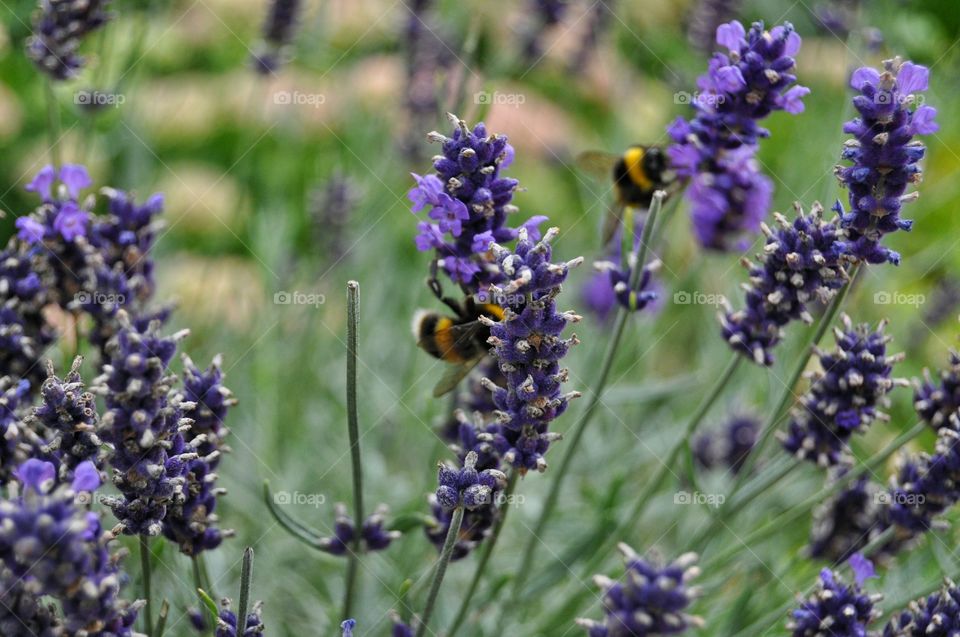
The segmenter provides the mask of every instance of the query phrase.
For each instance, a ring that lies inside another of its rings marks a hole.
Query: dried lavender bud
[[[452,561],[460,560],[467,556],[483,541],[489,536],[501,514],[500,509],[494,503],[465,511],[458,536],[451,557]],[[431,515],[424,529],[426,536],[439,553],[442,549],[452,520],[453,510],[442,507],[434,494],[430,494],[428,501],[431,511]]]
[[[433,165],[436,173],[423,176],[413,175],[418,185],[408,192],[414,214],[428,207],[429,220],[418,224],[417,247],[420,251],[434,250],[443,269],[454,282],[459,283],[476,292],[482,284],[499,282],[502,277],[490,252],[492,242],[506,243],[517,238],[518,230],[507,227],[507,216],[517,209],[510,203],[518,186],[517,180],[500,176],[500,172],[512,162],[514,153],[505,136],[489,134],[482,123],[470,130],[464,121],[451,115],[455,128],[451,138],[432,132],[428,138],[442,143],[442,154],[436,157]],[[533,217],[523,225],[534,240],[540,237],[537,228],[547,217]]]
[[[119,598],[121,575],[117,565],[120,555],[111,555],[108,546],[113,536],[102,530],[99,516],[89,511],[82,503],[91,501],[89,497],[80,497],[78,490],[92,490],[99,486],[99,476],[93,483],[89,479],[90,472],[97,473],[91,464],[77,468],[78,477],[72,486],[63,484],[53,489],[55,470],[51,463],[29,460],[18,468],[18,476],[23,485],[23,495],[17,499],[0,501],[0,560],[14,576],[23,580],[28,590],[55,598],[61,606],[66,634],[96,634],[134,637],[132,627],[139,605],[127,603]]]
[[[730,419],[718,432],[706,432],[695,439],[693,445],[694,458],[698,464],[706,469],[722,468],[730,470],[735,474],[740,470],[747,457],[756,443],[761,426],[758,420],[751,416],[737,416]]]
[[[717,27],[717,42],[729,53],[716,53],[710,61],[708,73],[698,78],[698,97],[690,102],[696,113],[692,120],[677,119],[667,130],[674,143],[668,150],[669,163],[679,177],[692,180],[685,194],[690,203],[695,235],[704,248],[726,251],[736,245],[743,236],[757,231],[769,208],[773,187],[771,181],[760,172],[755,159],[757,141],[770,134],[757,123],[773,112],[782,110],[795,115],[803,111],[802,97],[810,92],[807,88],[796,84],[794,55],[800,50],[801,40],[788,22],[766,31],[762,22],[754,23],[748,33],[737,20]]]
[[[950,637],[960,633],[960,589],[947,577],[941,590],[910,604],[909,608],[893,618],[884,629],[883,637]]]
[[[951,351],[949,366],[939,372],[939,381],[932,378],[929,370],[925,369],[923,382],[915,378],[914,406],[919,416],[935,430],[945,427],[955,427],[958,422],[951,417],[957,414],[960,407],[960,354]]]
[[[47,362],[48,377],[41,387],[42,402],[25,421],[33,431],[48,433],[49,438],[43,448],[44,454],[51,454],[56,460],[60,480],[67,483],[73,480],[75,470],[81,463],[90,462],[99,469],[104,468],[105,452],[99,434],[100,423],[94,395],[86,390],[79,371],[83,358],[77,357],[66,377],[62,380],[55,375],[52,363]]]
[[[619,545],[627,571],[625,576],[618,581],[599,575],[594,577],[594,582],[602,589],[606,618],[601,622],[585,619],[578,619],[577,624],[587,629],[589,637],[617,637],[623,635],[649,636],[684,633],[689,627],[698,628],[704,624],[699,617],[688,615],[685,610],[700,593],[699,588],[688,585],[690,581],[699,575],[700,569],[694,565],[698,557],[692,553],[684,554],[669,564],[662,566],[649,562],[638,555],[626,544]]]
[[[865,324],[854,327],[848,316],[843,315],[844,330],[835,329],[837,349],[832,352],[816,351],[823,371],[813,374],[810,389],[792,414],[787,434],[783,438],[783,446],[789,453],[824,466],[833,466],[843,462],[848,440],[854,432],[863,432],[874,419],[887,419],[877,408],[886,402],[886,394],[895,386],[905,386],[908,381],[891,377],[893,364],[903,359],[903,354],[887,355],[886,346],[891,339],[884,334],[885,322],[881,322],[875,331]]]
[[[912,140],[914,136],[934,133],[940,128],[935,121],[936,109],[920,102],[928,86],[929,72],[927,68],[910,62],[902,62],[898,59],[884,61],[883,71],[861,66],[851,77],[851,87],[860,93],[852,101],[860,116],[844,124],[844,132],[855,137],[845,144],[842,159],[852,163],[848,166],[837,166],[836,175],[849,191],[850,212],[844,212],[838,201],[837,208],[842,216],[842,225],[850,241],[850,253],[871,264],[887,262],[899,265],[900,255],[880,244],[884,236],[898,230],[909,231],[913,222],[900,218],[901,205],[916,198],[916,194],[905,194],[907,186],[920,182],[921,170],[918,163],[926,153],[922,142]]]
[[[469,510],[493,504],[495,494],[506,486],[506,475],[500,471],[492,469],[478,471],[476,467],[478,457],[475,452],[470,452],[466,456],[460,469],[441,463],[438,468],[438,487],[435,494],[438,502],[444,509],[451,510],[461,506]]]
[[[270,0],[268,13],[263,27],[262,36],[264,41],[257,53],[252,56],[253,70],[261,75],[273,75],[287,59],[289,46],[293,39],[299,18],[302,4],[300,0]]]
[[[515,250],[508,250],[494,243],[493,248],[504,284],[490,286],[493,295],[505,309],[504,319],[499,322],[488,321],[493,352],[507,381],[505,388],[489,382],[484,384],[493,392],[497,421],[502,430],[493,443],[504,462],[523,472],[532,469],[546,470],[545,452],[557,435],[548,431],[550,423],[565,411],[570,400],[580,395],[576,392],[561,394],[561,386],[569,374],[558,365],[571,346],[579,342],[575,335],[565,339],[560,337],[567,324],[579,321],[581,317],[572,312],[557,312],[555,300],[570,268],[580,264],[582,257],[565,263],[552,263],[550,243],[560,231],[552,227],[538,243],[530,239],[525,229],[521,229]]]
[[[118,313],[121,329],[107,345],[108,362],[104,366],[97,390],[105,396],[106,411],[102,418],[103,438],[115,448],[111,463],[115,473],[114,482],[122,494],[121,498],[106,501],[120,521],[124,534],[159,535],[169,504],[183,502],[188,462],[197,458],[196,452],[185,443],[181,432],[188,429],[190,422],[183,414],[194,406],[173,390],[174,377],[167,368],[175,353],[178,341],[186,336],[186,330],[168,338],[160,336],[158,323],[154,323],[142,332],[132,325],[125,312]]]
[[[231,608],[231,600],[224,598],[221,602],[221,608],[214,637],[238,637],[238,621],[235,613]],[[239,637],[255,637],[264,633],[265,627],[262,618],[263,603],[258,600],[247,615],[243,632]]]
[[[389,508],[382,503],[364,522],[361,528],[361,550],[368,552],[384,550],[389,547],[392,541],[401,537],[401,532],[387,530],[385,526]],[[356,532],[356,526],[352,517],[348,515],[346,505],[338,502],[335,507],[334,535],[323,539],[318,546],[319,550],[334,555],[341,556],[346,555],[351,551]]]
[[[39,69],[55,80],[65,80],[76,76],[86,60],[78,54],[77,50],[85,36],[103,26],[113,17],[107,10],[108,2],[101,0],[42,0],[33,22],[33,34],[28,40],[26,45],[27,55]]]
[[[823,207],[815,203],[809,215],[796,205],[797,216],[791,225],[782,215],[775,214],[778,228],[773,230],[761,223],[761,227],[767,239],[762,253],[757,255],[759,265],[743,260],[750,273],[750,282],[745,286],[745,307],[739,311],[728,310],[720,315],[723,337],[737,351],[760,365],[773,365],[772,349],[783,339],[783,328],[793,320],[813,321],[807,306],[814,301],[828,302],[847,281],[845,247],[835,223],[823,221]]]
[[[861,588],[861,580],[848,587],[836,573],[826,568],[821,571],[817,590],[792,613],[792,618],[786,626],[794,637],[818,637],[825,634],[823,630],[829,630],[828,634],[840,637],[862,637],[867,634],[867,626],[881,615],[881,611],[874,606],[882,597],[878,595],[866,595]]]

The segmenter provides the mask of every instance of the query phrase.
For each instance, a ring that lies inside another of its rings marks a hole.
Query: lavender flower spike
[[[449,510],[462,506],[469,511],[492,503],[494,494],[506,486],[506,475],[501,471],[490,469],[478,472],[476,468],[477,458],[476,452],[469,452],[465,458],[462,468],[458,469],[444,464],[439,464],[438,475],[439,486],[436,491],[436,499],[444,509]]]
[[[106,10],[107,1],[101,0],[41,0],[40,7],[34,22],[34,32],[27,42],[27,54],[40,70],[56,80],[65,80],[74,77],[84,65],[85,60],[76,51],[86,35],[100,28],[112,17]]]
[[[594,581],[603,591],[603,598],[606,616],[602,622],[586,619],[578,619],[577,623],[588,631],[589,637],[649,636],[684,633],[690,627],[698,628],[703,625],[702,619],[688,614],[685,610],[700,593],[699,587],[689,585],[690,581],[699,575],[700,569],[695,566],[698,557],[693,553],[684,554],[674,561],[664,566],[655,565],[638,556],[634,550],[622,542],[619,546],[626,568],[626,574],[622,580],[616,581],[604,576],[595,576]]]
[[[845,246],[835,223],[823,221],[823,207],[815,202],[810,213],[806,215],[799,204],[795,205],[796,215],[792,225],[781,215],[775,213],[776,231],[761,223],[761,228],[767,238],[762,253],[758,254],[759,264],[743,260],[750,273],[750,282],[745,286],[745,307],[737,312],[729,308],[720,317],[724,339],[737,351],[760,365],[773,365],[772,349],[783,339],[783,328],[792,321],[799,319],[807,323],[813,322],[806,306],[812,301],[828,302],[847,280]]]
[[[316,548],[332,555],[342,556],[348,554],[357,531],[355,521],[348,515],[346,505],[338,502],[335,506],[334,535],[323,539],[317,543]],[[370,552],[384,550],[395,540],[401,536],[400,532],[387,530],[385,523],[389,511],[386,505],[381,504],[375,510],[364,522],[360,530],[363,550]]]
[[[263,27],[263,38],[264,42],[258,53],[254,54],[252,60],[254,71],[261,75],[270,75],[276,72],[284,62],[287,54],[286,50],[293,39],[302,5],[301,0],[269,0],[269,11]]]
[[[935,120],[937,109],[923,103],[923,93],[928,87],[929,70],[925,67],[895,58],[884,62],[882,70],[865,67],[856,70],[851,77],[851,87],[860,93],[852,101],[860,116],[844,124],[844,131],[854,137],[845,144],[842,159],[851,162],[850,166],[837,166],[836,173],[839,179],[848,189],[850,210],[844,213],[838,201],[837,208],[842,214],[842,224],[851,242],[851,252],[860,259],[873,264],[888,262],[899,265],[900,255],[880,244],[884,236],[898,230],[909,231],[913,222],[899,217],[902,204],[916,199],[917,193],[905,194],[908,186],[921,180],[919,162],[925,154],[925,146],[912,138],[936,132],[939,128]]]
[[[884,629],[883,637],[948,637],[960,633],[960,588],[950,579],[946,578],[941,590],[915,602],[911,603],[908,609],[892,619]]]
[[[792,613],[792,618],[787,625],[793,637],[819,637],[826,634],[838,637],[867,637],[867,626],[882,613],[874,606],[881,599],[881,595],[867,595],[860,589],[860,584],[846,585],[839,576],[825,567],[821,572],[817,590]]]
[[[915,379],[914,407],[920,417],[936,431],[943,427],[956,427],[957,421],[951,418],[960,408],[960,354],[951,351],[948,367],[939,373],[939,379],[934,379],[928,370],[924,368],[924,377],[922,381]]]
[[[579,396],[578,392],[560,393],[569,373],[558,365],[571,346],[579,342],[575,334],[565,340],[560,336],[567,324],[579,321],[581,317],[572,312],[557,312],[555,300],[570,269],[582,263],[582,257],[563,263],[552,263],[550,242],[559,234],[558,228],[551,228],[540,242],[533,242],[522,228],[514,251],[493,245],[504,283],[490,288],[506,312],[501,322],[483,321],[490,326],[493,352],[507,381],[506,387],[500,387],[487,379],[483,382],[493,392],[497,421],[501,426],[501,434],[495,437],[494,446],[505,462],[524,472],[533,468],[541,472],[546,469],[545,452],[558,435],[548,431],[550,423],[565,411],[570,400]]]
[[[238,620],[235,612],[231,609],[232,601],[226,598],[221,601],[221,608],[214,637],[256,637],[263,634],[266,629],[262,619],[262,612],[263,602],[257,601],[246,617],[245,628],[241,634],[238,633]]]

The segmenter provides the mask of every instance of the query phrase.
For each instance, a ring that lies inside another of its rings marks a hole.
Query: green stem
[[[509,508],[509,500],[515,489],[519,472],[512,471],[507,486],[503,492],[504,502],[500,515],[493,529],[492,534],[483,547],[474,576],[470,584],[453,622],[446,637],[454,637],[466,618],[473,597],[484,574],[505,522]]]
[[[450,524],[436,568],[426,604],[417,629],[416,637],[424,637],[435,605],[438,594],[458,538],[464,514],[464,507],[457,507],[453,512]]]
[[[141,574],[145,604],[144,613],[144,619],[145,631],[148,637],[154,636],[152,621],[151,575],[151,557],[148,537],[141,534],[139,537],[139,547],[141,563]]]
[[[59,146],[60,130],[61,126],[59,108],[53,88],[52,80],[46,78],[44,82],[47,109],[48,131],[50,147],[49,150],[51,161],[55,171],[62,165],[59,150]]]
[[[203,580],[199,558],[197,555],[192,555],[191,559],[193,580],[195,591],[198,597],[201,610],[204,606],[205,601],[200,593],[201,590],[205,590],[204,580]]]
[[[605,390],[613,364],[630,312],[627,308],[619,307],[612,336],[608,343],[595,387],[588,403],[578,422],[574,426],[559,467],[553,474],[551,485],[538,519],[528,539],[513,585],[513,598],[516,599],[531,569],[536,550],[544,529],[556,506],[563,482],[585,431],[592,418]],[[658,191],[654,196],[641,236],[636,265],[631,273],[630,288],[635,290],[644,266],[649,242],[657,216],[662,207],[664,192]]]
[[[249,594],[251,585],[254,553],[252,547],[247,547],[244,551],[241,571],[240,594],[237,613],[237,635],[245,635],[247,624],[247,611],[249,607]]]
[[[348,309],[347,334],[347,392],[348,432],[351,450],[351,461],[355,524],[359,527],[363,523],[364,517],[362,482],[362,471],[358,419],[357,392],[357,366],[359,295],[359,284],[355,281],[349,281],[347,285]],[[355,532],[351,549],[348,553],[348,563],[343,608],[343,619],[349,618],[351,614],[358,570],[358,562],[361,549],[361,534]]]
[[[805,352],[797,360],[776,406],[762,431],[757,443],[746,459],[727,497],[727,502],[731,502],[735,496],[748,480],[753,468],[777,429],[778,424],[795,398],[794,389],[801,378],[814,349],[820,342],[835,319],[861,268],[859,263],[852,269],[847,283],[833,298],[805,346]],[[722,526],[729,522],[730,506],[722,506],[711,523],[699,537],[701,541],[693,544],[704,550]]]

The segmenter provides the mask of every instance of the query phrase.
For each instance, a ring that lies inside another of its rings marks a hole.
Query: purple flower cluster
[[[221,602],[221,606],[214,637],[256,637],[263,634],[266,629],[262,619],[262,602],[257,601],[247,615],[242,634],[238,634],[238,621],[235,613],[231,607],[231,601],[225,598]]]
[[[43,314],[43,309],[50,301],[50,278],[43,258],[12,240],[10,246],[0,252],[0,375],[16,379],[25,379],[34,390],[39,387],[45,377],[44,370],[39,361],[46,347],[52,343],[56,333]]]
[[[506,474],[494,468],[478,471],[476,466],[478,458],[476,452],[468,452],[460,469],[440,463],[438,470],[438,487],[435,493],[437,501],[444,510],[452,510],[461,506],[468,510],[472,510],[492,504],[496,493],[502,490],[506,484]]]
[[[85,60],[76,52],[85,36],[103,26],[112,17],[106,9],[108,2],[101,0],[42,0],[34,21],[33,32],[26,45],[28,55],[38,68],[55,80],[65,80],[74,77],[84,65]]]
[[[814,301],[827,302],[847,280],[845,247],[836,224],[823,220],[823,207],[815,203],[810,213],[806,215],[798,205],[797,214],[792,224],[779,214],[775,215],[778,228],[774,230],[761,223],[762,229],[767,238],[762,253],[758,254],[759,264],[744,262],[750,273],[750,281],[746,288],[745,308],[736,311],[729,310],[720,317],[724,339],[737,351],[760,365],[773,365],[772,349],[783,339],[783,328],[793,320],[813,321],[807,306]]]
[[[155,322],[142,331],[130,323],[124,312],[119,315],[122,328],[106,347],[109,358],[97,389],[105,395],[106,412],[103,416],[103,438],[115,448],[111,463],[115,472],[114,481],[123,497],[108,501],[126,534],[158,535],[170,504],[184,502],[187,467],[198,455],[184,440],[182,432],[188,429],[190,421],[183,414],[194,406],[172,387],[175,380],[168,367],[176,351],[178,341],[186,336],[186,330],[168,338],[159,335],[159,324]]]
[[[354,181],[343,174],[336,172],[311,196],[310,211],[315,244],[327,264],[337,264],[345,257],[349,249],[347,232],[349,223],[360,197],[360,192]]]
[[[41,596],[27,590],[27,585],[4,568],[0,568],[0,634],[12,637],[61,637],[63,633],[63,625],[56,613],[55,605],[41,598]]]
[[[302,4],[301,0],[271,0],[268,13],[264,24],[262,36],[264,41],[257,53],[252,56],[253,71],[265,76],[274,74],[285,61],[287,51],[293,39],[299,18]]]
[[[697,113],[691,121],[679,117],[667,130],[674,143],[668,150],[669,161],[679,177],[691,180],[686,196],[690,203],[694,229],[697,239],[707,249],[727,250],[744,235],[755,232],[769,209],[773,187],[771,181],[759,171],[755,157],[759,138],[769,135],[757,122],[779,109],[794,114],[803,112],[802,99],[810,90],[796,84],[794,55],[800,50],[801,40],[788,22],[767,32],[761,22],[754,23],[747,32],[737,20],[717,27],[716,42],[727,49],[728,53],[716,53],[710,61],[708,71],[697,82],[698,92],[690,102]]]
[[[908,610],[902,612],[893,618],[884,628],[883,637],[949,637],[960,634],[960,590],[952,580],[946,579],[941,590],[911,604]]]
[[[227,430],[223,423],[229,407],[237,403],[231,391],[222,384],[223,375],[220,356],[216,356],[210,367],[202,371],[188,357],[184,356],[183,398],[196,406],[191,410],[192,425],[175,438],[174,453],[182,453],[188,449],[199,456],[187,462],[182,500],[178,499],[171,504],[163,521],[163,532],[166,537],[179,545],[181,551],[188,555],[195,555],[205,550],[211,550],[219,546],[224,537],[232,535],[232,531],[218,529],[215,511],[218,497],[226,493],[224,489],[215,487],[217,476],[215,471],[219,463]]]
[[[881,611],[874,606],[880,599],[879,595],[868,595],[860,589],[865,573],[856,573],[856,583],[847,586],[837,574],[826,568],[821,571],[817,590],[793,612],[787,627],[794,637],[818,637],[825,635],[840,637],[867,637],[867,626],[881,615]]]
[[[865,430],[874,419],[886,417],[876,408],[884,402],[886,394],[896,385],[905,386],[907,381],[891,377],[893,364],[903,359],[902,354],[888,355],[886,350],[890,337],[884,334],[885,323],[881,322],[875,331],[865,324],[854,327],[848,316],[843,315],[844,330],[835,329],[836,349],[832,352],[816,351],[823,371],[815,373],[809,390],[793,413],[783,443],[785,449],[799,458],[812,461],[824,466],[832,466],[843,463],[848,441],[853,433]]]
[[[430,134],[429,140],[442,143],[442,154],[434,159],[435,174],[413,175],[417,185],[408,192],[414,214],[426,209],[429,220],[418,223],[417,248],[422,251],[435,250],[444,270],[452,280],[476,291],[481,284],[500,282],[502,278],[490,251],[490,244],[510,242],[518,236],[518,231],[507,226],[507,216],[516,210],[511,202],[518,185],[517,180],[501,176],[500,172],[512,162],[514,153],[505,136],[489,134],[482,123],[470,130],[464,121],[453,117],[455,128],[450,138],[435,132]],[[534,238],[538,237],[537,228],[546,217],[533,217],[523,225]]]
[[[0,500],[0,560],[12,576],[23,581],[25,591],[32,595],[47,595],[56,599],[61,607],[66,634],[111,637],[134,636],[133,625],[140,604],[130,604],[118,598],[121,580],[116,555],[111,555],[108,546],[113,536],[102,530],[99,517],[80,503],[90,501],[89,493],[99,487],[100,479],[96,468],[89,462],[79,465],[72,485],[63,485],[53,488],[56,472],[53,464],[31,459],[19,467],[17,474],[23,486],[23,495],[12,500]]]
[[[940,372],[938,380],[933,379],[926,368],[923,381],[915,380],[914,406],[919,416],[935,430],[945,427],[958,427],[957,421],[950,418],[959,412],[960,406],[960,354],[951,351],[949,366]]]
[[[912,538],[936,526],[936,518],[960,499],[960,436],[955,429],[943,428],[939,432],[934,454],[922,454],[904,457],[888,491],[888,518],[904,534]]]
[[[576,392],[561,394],[561,386],[569,374],[558,365],[571,346],[579,342],[575,335],[565,339],[560,337],[567,324],[581,320],[574,312],[557,312],[555,299],[570,268],[582,263],[582,257],[566,263],[552,263],[550,243],[560,231],[552,227],[540,242],[534,242],[522,228],[514,251],[493,245],[503,283],[491,288],[506,314],[501,322],[488,321],[493,352],[507,381],[504,388],[486,380],[485,385],[493,392],[497,421],[502,430],[493,443],[504,462],[523,472],[533,469],[543,472],[546,468],[545,453],[557,435],[548,431],[550,423],[565,411],[570,400],[580,395]]]
[[[45,441],[43,447],[44,455],[50,457],[58,466],[58,477],[63,482],[71,482],[75,469],[81,464],[89,462],[99,469],[103,467],[105,455],[99,434],[100,424],[94,395],[86,390],[79,371],[83,358],[77,357],[65,379],[58,378],[54,373],[52,363],[48,363],[48,377],[41,387],[42,402],[26,420],[26,425],[34,432],[44,435]]]
[[[380,505],[363,523],[360,530],[361,549],[367,552],[381,551],[389,547],[392,541],[400,537],[400,532],[386,530],[386,520],[388,512],[386,505]],[[319,549],[330,554],[341,556],[347,555],[356,536],[356,525],[352,517],[348,515],[346,505],[337,502],[335,509],[334,535],[323,539],[318,546]]]
[[[900,255],[880,244],[884,236],[898,230],[910,230],[913,222],[900,218],[902,204],[915,198],[916,193],[905,194],[908,185],[920,182],[921,172],[918,163],[926,153],[923,144],[913,139],[917,135],[931,134],[938,130],[935,107],[921,103],[928,86],[929,72],[926,67],[894,59],[885,61],[882,70],[863,67],[854,72],[851,79],[851,87],[860,93],[852,101],[860,116],[844,124],[844,132],[854,137],[845,144],[842,156],[850,165],[837,167],[837,176],[848,189],[849,213],[841,210],[843,227],[850,241],[850,252],[869,263],[899,263]]]
[[[866,476],[861,476],[850,483],[814,511],[814,519],[810,537],[809,553],[812,558],[828,560],[833,563],[841,563],[863,548],[887,528],[882,500],[883,487],[873,482]],[[839,468],[833,479],[839,479],[846,473],[846,468]]]
[[[711,469],[721,467],[736,473],[740,470],[757,441],[760,428],[760,424],[757,419],[751,416],[737,416],[730,419],[718,432],[707,432],[697,437],[693,443],[694,458],[698,464],[706,469]]]
[[[615,637],[627,635],[641,637],[684,633],[688,628],[702,626],[702,619],[684,612],[699,594],[699,589],[689,584],[701,571],[694,565],[698,557],[692,553],[685,554],[665,566],[654,565],[639,556],[628,546],[621,543],[619,547],[624,559],[627,574],[618,581],[598,575],[593,580],[602,589],[606,618],[601,622],[580,618],[577,623],[588,631],[589,637]]]
[[[0,484],[6,484],[13,476],[13,469],[31,455],[33,445],[24,443],[24,437],[32,433],[23,426],[21,412],[26,409],[30,385],[28,381],[22,380],[17,381],[8,376],[2,376],[0,380]]]

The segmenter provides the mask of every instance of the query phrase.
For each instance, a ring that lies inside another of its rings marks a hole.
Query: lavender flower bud
[[[904,457],[887,493],[889,519],[903,535],[914,537],[938,525],[936,518],[960,500],[960,439],[955,423],[953,428],[943,428],[939,429],[935,452],[931,454]]]
[[[893,618],[884,629],[883,637],[947,637],[960,633],[960,590],[953,581],[947,577],[941,590],[915,602],[911,603],[909,608]]]
[[[757,419],[751,416],[737,416],[732,418],[717,432],[706,432],[697,437],[693,443],[694,458],[699,465],[707,469],[720,468],[728,469],[734,473],[738,473],[756,443],[760,428],[760,424]]]
[[[724,339],[737,351],[760,365],[773,365],[772,349],[782,340],[784,327],[794,320],[813,321],[807,306],[814,301],[827,302],[847,281],[845,247],[834,222],[824,222],[822,205],[815,203],[810,213],[806,215],[798,205],[792,225],[782,215],[776,214],[777,229],[773,230],[762,223],[761,227],[767,239],[762,252],[757,255],[759,264],[743,261],[750,274],[750,283],[744,286],[746,293],[744,309],[736,311],[729,310],[720,317]]]
[[[792,613],[792,618],[786,626],[794,637],[816,637],[824,634],[824,628],[829,627],[830,634],[840,637],[859,637],[867,634],[867,626],[882,614],[874,605],[881,599],[879,595],[870,596],[863,592],[859,583],[847,586],[837,574],[826,568],[821,571],[817,590]]]
[[[861,476],[845,487],[814,511],[814,519],[810,536],[809,553],[812,558],[828,560],[832,563],[841,563],[863,548],[889,526],[884,520],[883,487],[873,482],[866,476]],[[847,472],[844,467],[832,475],[832,480],[838,480]]]
[[[27,590],[28,586],[21,579],[16,577],[7,569],[0,567],[0,634],[10,637],[60,637],[64,634],[61,620],[56,615],[56,610],[54,605],[41,599],[40,595]]]
[[[56,332],[43,315],[43,309],[51,300],[52,274],[47,266],[45,256],[23,245],[17,246],[15,240],[11,240],[11,244],[7,249],[0,251],[0,377],[10,377],[10,381],[22,379],[28,382],[28,388],[38,389],[45,378],[44,367],[38,363],[46,347],[52,343]]]
[[[85,36],[103,26],[113,16],[106,11],[108,2],[101,0],[42,0],[33,24],[33,34],[27,41],[27,54],[40,70],[56,80],[64,80],[75,77],[86,61],[76,52]]]
[[[859,258],[873,264],[887,262],[899,264],[900,255],[880,244],[884,235],[900,230],[909,231],[913,221],[901,219],[899,214],[903,203],[914,197],[905,193],[907,187],[920,181],[921,171],[918,163],[925,153],[924,144],[913,140],[914,136],[934,133],[940,128],[935,121],[936,109],[920,102],[928,86],[928,68],[895,59],[885,61],[882,71],[864,66],[854,72],[851,78],[851,87],[860,93],[852,101],[860,116],[844,124],[844,132],[855,137],[846,143],[841,159],[851,162],[849,166],[837,167],[836,174],[849,191],[850,212],[844,212],[838,201],[837,208],[842,216],[842,224],[850,241],[850,251]]]
[[[221,602],[221,608],[214,637],[256,637],[263,634],[266,629],[262,619],[262,601],[257,601],[247,615],[242,635],[238,635],[238,621],[235,613],[231,608],[231,600],[224,598]]]
[[[881,322],[875,332],[866,324],[854,327],[848,316],[843,315],[844,330],[835,330],[837,349],[832,352],[816,351],[823,371],[813,374],[810,389],[792,415],[787,434],[783,439],[784,448],[799,458],[830,466],[842,463],[850,435],[864,431],[874,419],[887,417],[877,409],[886,401],[885,395],[896,385],[905,386],[907,381],[891,377],[893,364],[903,359],[902,354],[888,355],[885,348],[890,338],[883,333],[886,322]]]
[[[25,451],[30,449],[30,444],[24,444],[24,440],[28,438],[32,432],[24,426],[21,416],[21,412],[27,405],[30,383],[25,380],[15,381],[9,376],[0,377],[0,484],[6,484],[13,476],[13,470],[26,459]]]
[[[465,457],[462,468],[458,469],[448,465],[440,464],[438,472],[439,485],[435,494],[438,502],[444,509],[451,510],[461,506],[468,510],[473,510],[493,503],[494,495],[506,486],[506,476],[501,471],[490,469],[478,471],[476,467],[478,457],[475,452],[470,452]]]
[[[460,560],[467,556],[489,536],[500,517],[501,512],[494,501],[490,504],[465,511],[458,536],[451,557],[452,561]],[[424,528],[426,536],[439,552],[441,551],[452,520],[453,510],[442,507],[434,494],[430,494],[428,501],[431,511],[431,515],[427,524]]]
[[[293,39],[302,5],[301,0],[270,0],[269,9],[263,28],[262,36],[264,41],[261,47],[252,59],[254,71],[261,75],[273,75],[286,60],[288,48]]]
[[[363,551],[370,552],[385,550],[393,541],[401,536],[400,532],[386,530],[386,521],[389,510],[386,505],[381,504],[364,522],[361,528],[361,546]],[[335,510],[334,535],[323,539],[318,548],[327,553],[339,556],[347,555],[350,550],[356,534],[356,526],[353,518],[348,515],[346,506],[342,503],[336,503]]]
[[[914,407],[920,417],[935,430],[945,427],[955,427],[957,423],[952,417],[960,408],[960,354],[951,351],[949,366],[945,369],[940,371],[938,381],[933,378],[928,370],[924,369],[924,381],[914,380]]]
[[[579,618],[576,623],[587,629],[590,637],[616,637],[622,635],[650,636],[683,633],[689,628],[703,626],[702,620],[698,617],[689,615],[685,610],[699,594],[699,589],[690,585],[690,581],[699,575],[700,570],[694,565],[698,557],[692,553],[685,554],[665,566],[659,566],[640,557],[626,544],[621,543],[619,547],[624,559],[626,574],[621,580],[615,581],[603,576],[595,576],[594,581],[602,589],[606,618],[601,622]]]
[[[523,228],[513,251],[493,245],[504,283],[490,288],[505,310],[503,321],[490,323],[490,342],[501,370],[507,378],[506,388],[487,383],[497,407],[497,420],[502,430],[493,443],[504,461],[522,472],[532,469],[546,470],[545,452],[557,435],[548,431],[550,423],[565,411],[570,399],[577,397],[579,393],[561,394],[561,386],[568,376],[559,363],[571,346],[579,342],[575,335],[565,339],[560,337],[567,324],[579,321],[580,317],[571,312],[557,312],[555,301],[570,268],[582,263],[582,257],[563,264],[552,263],[550,243],[559,231],[552,227],[541,241],[534,243]]]

